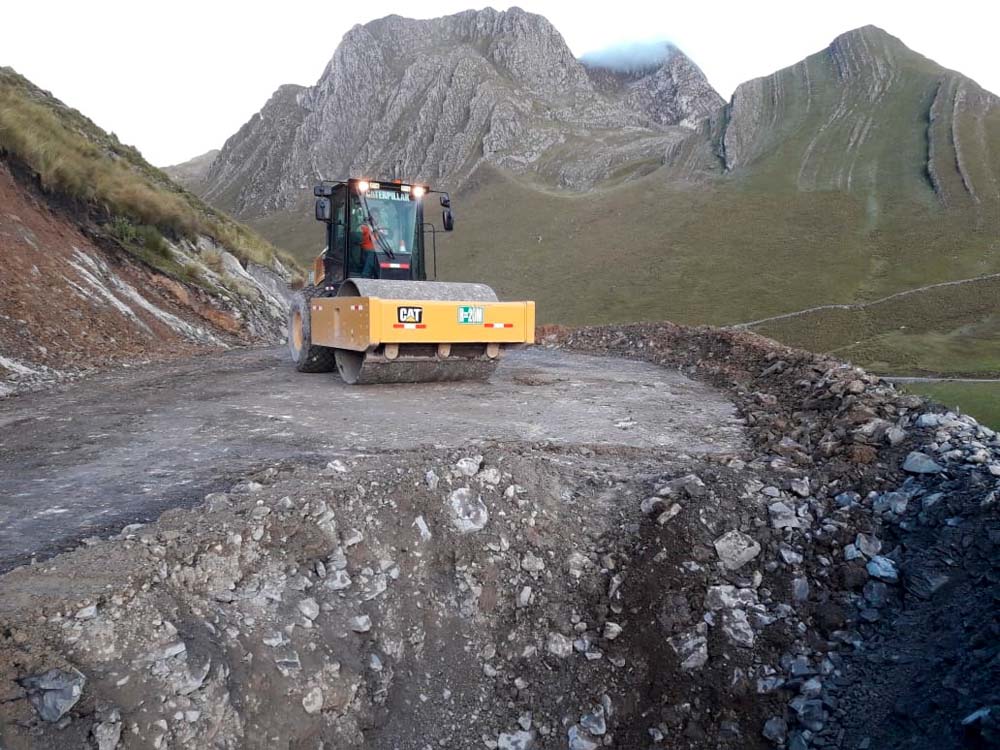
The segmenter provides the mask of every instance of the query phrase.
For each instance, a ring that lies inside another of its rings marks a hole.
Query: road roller
[[[412,181],[355,179],[323,181],[314,188],[316,219],[325,224],[326,246],[314,261],[311,282],[296,294],[290,306],[288,340],[296,370],[311,373],[337,371],[344,382],[351,384],[412,383],[433,381],[486,380],[495,371],[506,348],[534,344],[535,312],[534,301],[501,302],[489,286],[477,283],[457,283],[428,280],[428,271],[436,279],[436,244],[438,231],[452,232],[455,222],[449,194]],[[441,228],[425,220],[425,204],[436,196],[441,208]],[[428,269],[427,237],[433,269]]]

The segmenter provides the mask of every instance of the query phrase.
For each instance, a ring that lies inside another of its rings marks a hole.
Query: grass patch
[[[942,381],[933,383],[908,383],[903,387],[906,391],[929,397],[950,408],[957,408],[974,417],[982,423],[994,429],[1000,430],[1000,383],[966,383]]]
[[[202,262],[211,270],[217,274],[222,275],[224,269],[221,252],[213,249],[202,252],[201,257]]]
[[[243,261],[271,266],[276,258],[288,266],[295,266],[294,260],[251,231],[211,208],[173,182],[162,172],[146,162],[136,149],[120,143],[114,134],[108,134],[78,112],[67,107],[8,68],[0,68],[0,152],[14,156],[37,173],[43,189],[94,206],[113,218],[110,230],[131,249],[140,245],[149,255],[164,253],[163,236],[195,240],[200,235],[207,236],[224,245]]]
[[[828,352],[874,370],[899,375],[947,375],[985,376],[1000,375],[1000,315],[997,311],[997,301],[1000,297],[1000,278],[985,278],[965,284],[934,288],[854,310],[821,310],[760,325],[754,330],[778,340],[815,351]]]
[[[138,246],[161,258],[171,258],[170,251],[168,243],[156,227],[148,225],[136,225],[123,217],[117,215],[108,225],[111,234],[124,244],[131,249]]]

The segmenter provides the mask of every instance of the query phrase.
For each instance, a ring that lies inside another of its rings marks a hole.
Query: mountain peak
[[[300,202],[303,188],[319,176],[376,174],[457,186],[483,162],[517,172],[547,168],[546,178],[564,187],[585,188],[619,170],[623,162],[652,164],[666,148],[723,103],[699,69],[670,44],[661,42],[646,66],[634,76],[600,81],[575,57],[559,32],[545,17],[514,7],[502,12],[488,7],[433,19],[411,19],[393,14],[352,28],[342,40],[317,83],[304,91],[285,86],[227,143],[213,163],[202,193],[243,216],[283,209]],[[624,127],[637,141],[623,148],[604,139],[603,132]],[[549,161],[545,156],[566,149],[573,155]]]
[[[837,35],[830,46],[843,42],[860,41],[878,41],[884,43],[894,43],[905,47],[902,41],[882,28],[873,24],[869,24],[849,30]]]
[[[919,57],[900,40],[879,27],[872,25],[867,25],[846,32],[836,37],[827,48],[827,53],[835,64],[839,78],[844,79],[860,77],[887,81],[903,59]]]

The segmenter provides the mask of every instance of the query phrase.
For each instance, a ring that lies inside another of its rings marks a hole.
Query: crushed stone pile
[[[696,457],[656,450],[535,443],[482,444],[467,452],[425,448],[376,455],[332,456],[325,466],[284,464],[263,469],[193,510],[179,510],[0,579],[0,747],[117,747],[476,748],[511,750],[626,748],[986,748],[997,741],[997,494],[1000,487],[1000,438],[967,416],[943,411],[845,364],[777,345],[752,334],[656,324],[548,332],[548,343],[678,367],[728,390],[744,417],[753,448],[742,454]]]

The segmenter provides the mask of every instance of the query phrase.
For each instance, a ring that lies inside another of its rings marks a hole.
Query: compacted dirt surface
[[[167,508],[200,502],[208,492],[227,487],[246,473],[285,460],[315,460],[424,447],[473,447],[483,441],[547,441],[564,445],[626,446],[696,454],[739,451],[744,445],[734,405],[719,391],[674,372],[641,362],[609,362],[602,358],[553,350],[511,351],[491,382],[359,387],[347,387],[333,374],[306,375],[294,371],[283,349],[235,351],[99,376],[56,392],[37,393],[0,401],[0,552],[0,571],[78,542],[81,538],[133,522],[150,520]]]
[[[513,354],[490,384],[346,388],[332,376],[299,376],[276,351],[243,351],[104,376],[62,390],[3,401],[3,558],[7,567],[31,560],[0,577],[0,748],[313,748],[542,750],[772,748],[986,748],[997,744],[1000,437],[963,415],[948,413],[841,362],[782,347],[750,333],[649,325],[547,332],[544,347]]]

